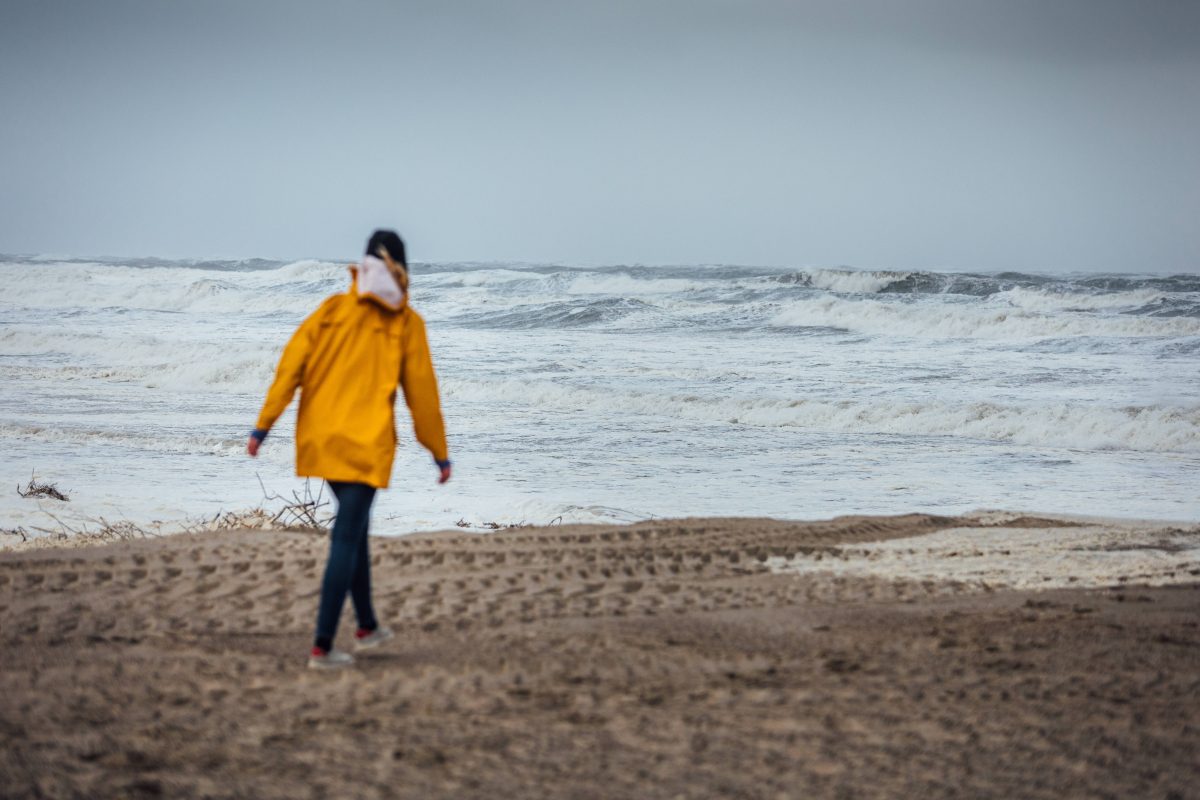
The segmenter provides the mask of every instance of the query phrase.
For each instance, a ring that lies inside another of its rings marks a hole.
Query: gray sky
[[[694,0],[343,2],[4,0],[0,3],[0,252],[181,257],[350,257],[376,225],[400,229],[415,261],[519,260],[573,263],[717,263],[971,269],[1200,271],[1200,4],[1192,0],[828,0]]]

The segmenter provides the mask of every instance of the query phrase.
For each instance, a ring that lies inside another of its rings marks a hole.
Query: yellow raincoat
[[[290,402],[297,388],[302,390],[296,427],[296,473],[302,477],[317,477],[333,481],[360,482],[382,489],[389,485],[396,443],[394,408],[397,385],[403,389],[418,441],[441,463],[449,458],[436,380],[423,319],[410,307],[395,313],[359,296],[353,280],[349,292],[330,297],[302,323],[286,346],[255,428],[267,432]]]

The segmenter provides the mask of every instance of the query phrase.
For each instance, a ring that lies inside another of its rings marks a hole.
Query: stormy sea
[[[796,519],[918,511],[954,513],[986,508],[1160,519],[1200,519],[1200,275],[989,273],[721,266],[573,266],[503,263],[413,264],[410,303],[427,319],[456,476],[439,488],[430,456],[415,443],[402,401],[398,402],[399,446],[391,488],[376,501],[375,532],[696,516],[765,516]],[[0,528],[43,531],[120,519],[166,531],[306,490],[292,472],[294,403],[254,461],[244,446],[286,338],[325,297],[349,286],[345,262],[195,261],[0,256],[0,445],[6,489],[0,493]],[[56,485],[70,500],[23,498],[12,488],[33,478]]]

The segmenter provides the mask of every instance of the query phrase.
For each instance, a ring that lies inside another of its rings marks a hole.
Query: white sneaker
[[[356,650],[362,650],[374,648],[394,638],[394,632],[389,628],[383,627],[379,627],[372,631],[364,635],[360,635],[361,631],[355,633],[355,646]]]
[[[352,666],[354,662],[354,657],[344,651],[332,650],[324,653],[315,648],[308,659],[308,669],[333,670]]]

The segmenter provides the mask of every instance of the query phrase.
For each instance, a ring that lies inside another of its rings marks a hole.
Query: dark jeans
[[[368,630],[375,630],[377,623],[371,603],[370,576],[370,559],[368,551],[368,537],[369,515],[376,489],[366,484],[330,481],[329,485],[338,502],[337,515],[332,529],[329,554],[322,585],[315,639],[315,645],[329,651],[336,633],[338,621],[348,591],[351,595],[359,627]]]

